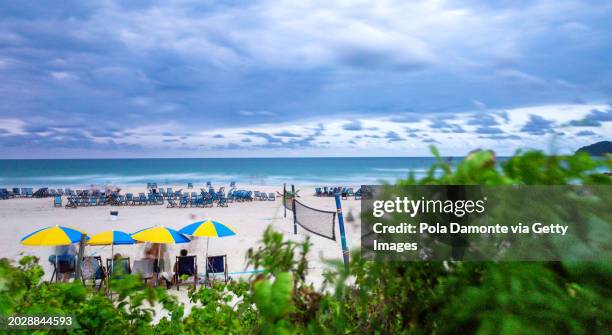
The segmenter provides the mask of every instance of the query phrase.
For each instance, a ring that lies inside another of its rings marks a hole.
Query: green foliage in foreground
[[[607,333],[612,327],[612,312],[611,289],[612,267],[610,263],[529,262],[483,263],[458,262],[380,263],[366,262],[354,252],[350,266],[350,277],[339,263],[331,262],[322,288],[315,288],[306,282],[309,239],[299,244],[285,240],[282,235],[268,228],[258,249],[249,251],[247,258],[249,265],[265,269],[247,282],[238,282],[190,291],[189,296],[194,305],[189,313],[165,290],[146,287],[137,278],[129,276],[112,281],[113,301],[78,284],[54,284],[40,283],[43,273],[35,258],[25,256],[16,266],[5,260],[0,261],[0,311],[1,315],[50,313],[76,315],[80,328],[68,331],[77,334],[318,334],[396,334],[590,334]],[[478,152],[469,156],[454,169],[440,159],[425,178],[418,180],[411,176],[400,184],[612,184],[611,178],[597,171],[612,170],[611,160],[592,160],[586,155],[548,157],[539,152],[519,153],[496,170],[492,153]],[[154,308],[163,312],[161,321],[153,325]],[[37,331],[42,334],[65,331]]]

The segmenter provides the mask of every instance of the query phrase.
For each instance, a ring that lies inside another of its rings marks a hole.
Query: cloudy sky
[[[540,0],[536,1],[464,1],[176,1],[0,1],[0,158],[135,157],[354,156],[427,156],[429,144],[435,144],[446,155],[461,155],[475,148],[492,148],[501,154],[509,154],[518,148],[535,148],[565,153],[586,144],[612,137],[612,3],[601,1]]]

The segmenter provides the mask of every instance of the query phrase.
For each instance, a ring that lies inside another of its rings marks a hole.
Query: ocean
[[[225,185],[232,181],[245,184],[266,185],[294,184],[301,185],[354,185],[378,183],[383,181],[392,182],[408,176],[409,171],[413,171],[417,176],[423,175],[436,159],[431,157],[378,158],[364,157],[362,158],[193,158],[149,159],[65,159],[43,160],[0,160],[0,187],[84,186],[95,185],[145,185],[149,182],[155,182],[159,185],[175,185],[190,182],[200,185],[210,181],[215,185]],[[447,158],[451,163],[458,162],[459,158]]]

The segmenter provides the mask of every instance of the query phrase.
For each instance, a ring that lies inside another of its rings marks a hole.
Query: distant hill
[[[590,154],[592,156],[603,156],[607,154],[612,154],[612,142],[610,141],[602,141],[589,145],[585,146],[577,150],[577,152],[586,152]]]

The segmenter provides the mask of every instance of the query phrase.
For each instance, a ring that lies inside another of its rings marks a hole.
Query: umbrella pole
[[[56,283],[60,281],[58,279],[59,277],[58,258],[58,256],[57,249],[56,247],[55,254],[55,279]],[[52,279],[53,281],[53,278]]]
[[[111,269],[107,269],[108,273],[108,291],[112,299],[112,293],[110,289],[111,279],[115,264],[114,263],[114,241],[112,242],[111,243]]]
[[[156,286],[159,286],[160,279],[161,265],[161,244],[158,244],[158,256],[157,267],[158,267],[157,271]]]
[[[206,249],[205,262],[205,281],[208,280],[208,261],[209,263],[208,256],[209,242],[210,238],[208,236],[207,239]]]

